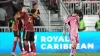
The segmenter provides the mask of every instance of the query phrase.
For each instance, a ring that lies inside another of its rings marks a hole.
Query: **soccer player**
[[[22,11],[22,19],[21,19],[24,26],[24,31],[23,35],[24,45],[25,43],[24,47],[26,48],[24,48],[27,53],[28,54],[23,54],[23,56],[30,56],[29,46],[28,41],[29,41],[31,45],[30,48],[32,52],[33,52],[31,56],[36,56],[36,48],[34,42],[34,33],[33,22],[34,20],[32,15],[29,15],[29,14],[26,8],[23,8]]]
[[[65,26],[68,22],[68,28],[70,39],[72,46],[71,44],[71,49],[70,56],[75,56],[76,50],[77,45],[79,41],[78,40],[78,28],[79,22],[79,18],[78,14],[74,12],[73,14],[66,19],[65,18],[64,25],[64,29],[63,33],[65,36],[66,32],[65,30],[66,26]]]
[[[14,17],[14,21],[12,25],[11,24],[11,28],[14,32],[14,38],[15,36],[14,40],[12,52],[12,54],[11,52],[12,56],[17,56],[15,55],[15,51],[16,47],[18,41],[21,52],[23,52],[21,41],[21,26],[22,24],[20,18],[20,12],[16,13],[16,15]]]
[[[33,5],[33,9],[31,10],[31,14],[32,13],[35,20],[35,21],[34,25],[37,26],[41,25],[40,24],[40,17],[39,19],[40,12],[38,8],[38,7],[37,3],[34,3]]]

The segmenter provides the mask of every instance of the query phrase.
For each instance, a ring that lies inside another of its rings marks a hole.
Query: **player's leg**
[[[71,49],[70,56],[74,56],[75,55],[77,43],[75,39],[75,35],[71,34],[70,33],[71,45]]]
[[[29,46],[28,41],[25,40],[24,42],[25,44],[25,48],[28,54],[29,52]]]
[[[71,50],[71,55],[74,56],[75,56],[76,52],[76,49],[77,45],[76,41],[72,41]]]
[[[15,53],[15,51],[18,39],[17,35],[17,31],[14,31],[14,40],[13,44],[12,53],[10,53],[14,56],[16,56]]]
[[[32,56],[36,56],[36,47],[34,41],[34,32],[31,32],[30,35],[30,39],[31,47],[30,45],[31,48]]]
[[[76,49],[76,41],[72,41],[71,44],[72,42],[71,49],[70,56],[74,56],[76,52],[75,53]]]
[[[17,32],[18,36],[18,42],[21,52],[23,52],[23,50],[21,40],[21,32],[19,31]]]
[[[24,39],[25,41],[26,39],[27,32],[23,31],[23,41],[24,43]],[[24,44],[23,42],[24,49],[24,53],[26,51],[25,47],[25,43]]]
[[[78,38],[78,34],[76,34],[75,39],[76,43],[75,48],[73,53],[74,53],[75,56],[76,52],[77,45],[79,42]]]
[[[25,31],[23,35],[24,35],[24,39],[23,37],[24,42],[24,46],[25,52],[24,51],[23,56],[29,56],[29,52],[30,54],[29,50],[29,46],[28,42],[29,38],[29,32]],[[27,52],[27,53],[26,54],[26,52]]]
[[[32,56],[36,56],[36,47],[34,41],[31,41],[31,48]]]

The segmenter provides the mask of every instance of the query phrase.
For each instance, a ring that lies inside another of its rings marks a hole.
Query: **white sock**
[[[70,56],[74,55],[72,54],[74,53],[70,53]]]

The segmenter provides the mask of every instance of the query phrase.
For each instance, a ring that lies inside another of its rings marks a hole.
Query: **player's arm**
[[[63,33],[65,36],[66,32],[66,25],[71,19],[69,17],[65,19],[63,27]]]
[[[33,17],[37,18],[37,15],[35,14],[33,14]]]
[[[26,24],[24,22],[24,15],[26,15],[22,12],[20,12],[20,19],[22,23],[22,25]]]
[[[25,25],[24,18],[21,18],[21,23],[23,28]]]
[[[23,19],[21,17],[22,29],[20,30],[24,30],[24,28],[25,24]]]
[[[33,17],[38,18],[40,14],[39,10],[37,9],[35,13],[34,12]]]
[[[33,17],[37,18],[38,16],[37,12],[38,14],[37,9],[34,14],[33,12]]]
[[[25,25],[24,21],[25,20],[21,19],[22,25]]]
[[[66,24],[68,24],[69,21],[70,23],[71,18],[69,17],[65,19],[64,23],[63,27],[64,25],[64,29],[67,29],[65,28]]]
[[[32,24],[33,24],[33,16],[30,16],[28,22]]]
[[[66,23],[64,23],[63,28],[64,31],[66,31]]]
[[[17,19],[17,14],[15,14],[14,19],[15,22]]]

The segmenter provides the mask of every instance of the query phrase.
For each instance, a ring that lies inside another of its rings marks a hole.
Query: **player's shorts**
[[[14,37],[21,37],[21,31],[14,31]]]
[[[79,33],[75,33],[73,34],[69,34],[70,40],[71,42],[74,41],[77,43],[79,43],[78,34]]]
[[[24,40],[29,41],[34,41],[34,32],[26,31],[24,31],[23,36],[23,40],[26,41]]]

